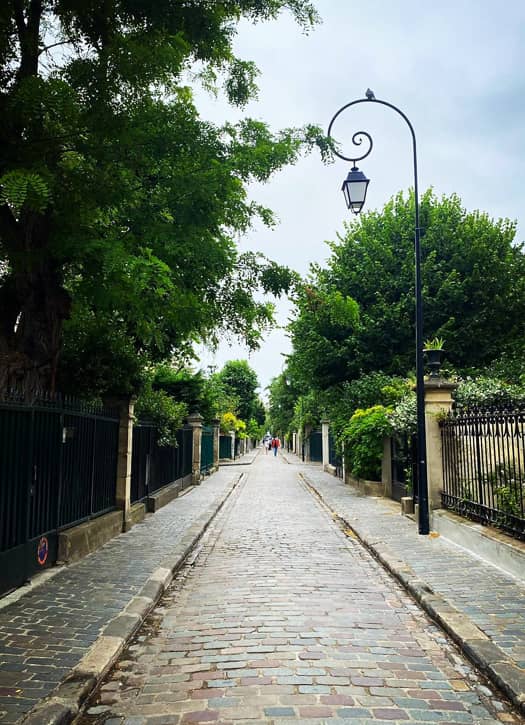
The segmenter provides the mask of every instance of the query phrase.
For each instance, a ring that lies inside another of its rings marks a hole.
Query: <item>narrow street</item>
[[[211,526],[200,545],[88,705],[78,722],[111,725],[167,725],[178,723],[302,722],[307,723],[387,723],[408,721],[421,725],[515,723],[521,720],[493,692],[430,619],[352,536],[346,535],[335,520],[299,479],[296,469],[278,456],[260,454]]]

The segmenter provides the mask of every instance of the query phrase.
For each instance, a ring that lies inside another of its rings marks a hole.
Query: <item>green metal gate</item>
[[[227,435],[221,435],[219,441],[219,459],[231,459],[232,455],[232,441],[231,436]]]
[[[201,473],[208,473],[213,466],[214,462],[213,449],[213,427],[209,426],[203,426],[202,430],[201,447],[201,454],[200,469]]]
[[[309,437],[310,447],[310,460],[313,462],[322,462],[322,431],[312,431]]]

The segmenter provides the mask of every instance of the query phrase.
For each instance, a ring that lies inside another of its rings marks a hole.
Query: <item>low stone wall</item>
[[[472,552],[481,559],[485,560],[522,581],[525,581],[525,542],[514,539],[506,535],[505,533],[491,527],[486,527],[476,522],[465,519],[450,511],[442,509],[431,511],[431,522],[432,530],[456,544]]]
[[[59,533],[58,540],[58,563],[70,563],[81,559],[101,547],[111,539],[122,532],[123,524],[123,513],[120,509],[103,515]]]
[[[192,476],[191,474],[174,482],[164,487],[150,496],[146,500],[146,508],[149,513],[154,513],[178,497],[179,494],[192,483]]]
[[[372,481],[353,477],[350,473],[346,472],[345,477],[345,483],[353,486],[363,493],[364,495],[371,496],[384,497],[385,493],[385,486],[383,482],[379,481]]]
[[[132,525],[139,523],[144,520],[146,513],[146,508],[145,503],[141,502],[132,505],[130,511],[130,517]]]

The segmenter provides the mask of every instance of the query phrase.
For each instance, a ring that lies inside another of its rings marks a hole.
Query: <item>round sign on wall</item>
[[[37,558],[38,562],[42,567],[46,562],[48,557],[49,551],[49,543],[47,537],[44,536],[40,538],[37,549]]]

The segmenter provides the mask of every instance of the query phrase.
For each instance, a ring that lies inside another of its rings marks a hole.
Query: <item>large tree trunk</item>
[[[22,391],[26,397],[31,397],[41,390],[54,392],[56,372],[61,345],[62,327],[63,321],[70,316],[71,301],[70,296],[62,286],[59,272],[48,262],[38,264],[38,269],[25,273],[13,274],[5,279],[0,289],[0,393],[5,392],[12,388]]]
[[[69,317],[71,304],[70,295],[63,289],[60,265],[50,256],[49,243],[51,232],[50,216],[25,209],[17,219],[5,203],[0,208],[0,240],[6,269],[0,268],[0,394],[12,388],[21,389],[28,398],[40,390],[53,391],[60,349],[63,320]],[[13,0],[11,10],[17,31],[19,44],[19,63],[16,75],[16,85],[31,77],[37,77],[40,39],[40,26],[43,8],[42,0]],[[19,149],[27,140],[27,124],[16,118],[8,126],[3,142],[7,149]],[[41,136],[41,124],[33,117],[31,127],[36,136]],[[12,167],[0,164],[0,173]]]

